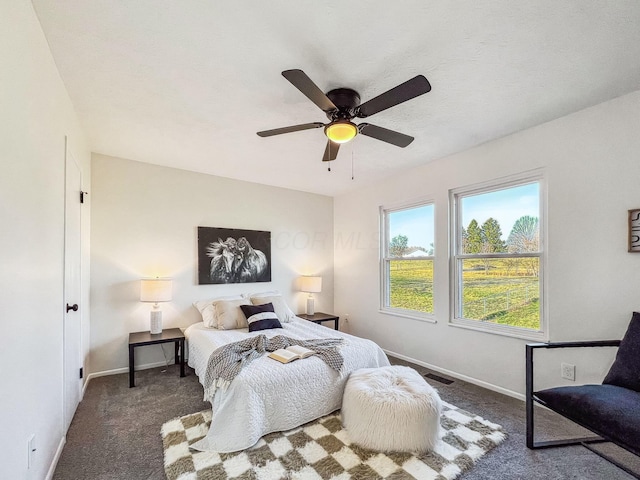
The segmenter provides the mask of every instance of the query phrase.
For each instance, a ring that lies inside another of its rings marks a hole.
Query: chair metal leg
[[[560,440],[540,441],[535,441],[535,401],[533,387],[533,347],[527,344],[526,349],[526,395],[525,399],[526,419],[526,444],[529,449],[539,449],[575,445],[581,445],[606,460],[635,478],[640,480],[640,474],[632,470],[628,467],[606,454],[595,449],[592,445],[598,443],[608,442],[609,441],[598,436],[585,437]]]
[[[533,388],[533,347],[527,344],[526,349],[526,396],[525,400],[526,416],[526,444],[529,449],[535,449],[584,444],[586,442],[594,443],[604,441],[601,437],[597,436],[585,437],[561,440],[555,440],[535,442],[535,403]]]
[[[632,476],[637,479],[640,479],[640,473],[634,471],[620,462],[619,462],[609,455],[599,451],[590,445],[597,442],[584,442],[583,446],[599,456]]]

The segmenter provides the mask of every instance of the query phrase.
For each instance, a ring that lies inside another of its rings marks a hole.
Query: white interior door
[[[80,196],[82,187],[81,178],[81,171],[67,144],[65,164],[65,215],[64,290],[64,345],[63,350],[64,378],[64,430],[67,431],[72,420],[80,400],[82,381],[80,377],[80,369],[82,365],[81,348],[82,307],[81,302],[81,207]]]

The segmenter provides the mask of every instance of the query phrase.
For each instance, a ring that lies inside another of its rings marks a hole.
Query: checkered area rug
[[[476,461],[506,438],[501,426],[444,402],[441,419],[442,437],[433,452],[416,454],[400,452],[394,453],[382,453],[358,447],[350,442],[347,431],[342,427],[340,413],[336,412],[289,431],[268,434],[250,449],[233,453],[198,452],[189,449],[189,445],[204,437],[207,433],[211,419],[211,411],[205,411],[172,420],[164,424],[161,430],[164,450],[164,467],[168,480],[371,480],[375,479],[404,480],[451,480],[470,469]]]

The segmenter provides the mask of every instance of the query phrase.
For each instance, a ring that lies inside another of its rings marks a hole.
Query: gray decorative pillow
[[[225,296],[214,299],[198,301],[193,302],[194,307],[199,311],[203,319],[205,326],[212,328],[218,328],[215,307],[217,302],[222,301],[236,300],[244,298],[240,295],[234,295],[232,296]]]
[[[249,299],[244,298],[233,300],[221,300],[214,303],[215,313],[217,324],[217,328],[221,330],[228,330],[246,328],[247,324],[245,317],[239,307],[243,305],[250,305]]]
[[[614,362],[603,382],[605,384],[610,384],[640,392],[640,313],[633,311],[633,316],[619,348]]]

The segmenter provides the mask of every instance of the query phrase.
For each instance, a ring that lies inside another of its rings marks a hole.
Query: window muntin
[[[542,302],[542,274],[543,256],[542,241],[541,196],[542,178],[537,176],[499,184],[487,185],[466,190],[459,190],[452,193],[453,218],[455,218],[452,266],[453,302],[453,323],[510,334],[520,334],[536,338],[543,334],[544,328]]]
[[[388,312],[421,318],[433,315],[433,288],[434,232],[434,206],[432,202],[423,202],[397,208],[381,208],[383,229],[382,242],[382,294],[381,309]]]

